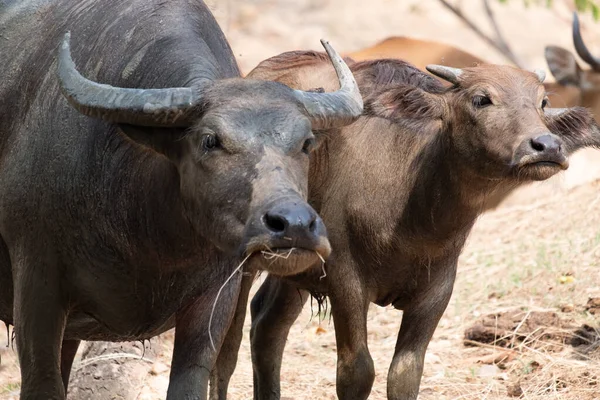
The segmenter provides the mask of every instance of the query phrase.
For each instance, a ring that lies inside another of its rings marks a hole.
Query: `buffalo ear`
[[[132,140],[157,152],[162,154],[175,163],[179,162],[186,142],[183,140],[187,133],[186,129],[178,128],[139,127],[135,125],[119,124],[119,129],[128,137]]]
[[[547,108],[544,114],[545,122],[551,132],[560,136],[565,142],[568,152],[571,153],[579,149],[586,147],[591,147],[600,148],[600,129],[589,110],[582,107],[575,107],[561,109]]]
[[[402,85],[381,92],[366,99],[365,106],[368,115],[377,116],[399,122],[406,120],[424,120],[429,121],[436,120],[441,120],[444,114],[445,104],[443,98],[439,95],[427,92],[417,87],[406,85]]]
[[[563,85],[571,85],[580,86],[582,75],[582,70],[572,53],[565,49],[557,46],[547,46],[545,49],[545,56],[548,66],[556,81]]]

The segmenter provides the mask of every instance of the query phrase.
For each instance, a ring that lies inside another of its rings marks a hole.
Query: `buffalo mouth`
[[[331,250],[329,242],[326,237],[320,237],[318,243],[310,244],[311,245],[295,243],[284,244],[263,242],[261,243],[255,241],[246,246],[245,254],[248,257],[253,269],[263,270],[275,275],[282,276],[286,276],[298,274],[314,266],[323,264],[330,254]]]
[[[559,153],[551,156],[542,158],[540,157],[531,157],[525,156],[518,165],[517,172],[518,177],[522,179],[541,181],[548,179],[560,172],[568,169],[569,165],[568,158],[564,155]]]

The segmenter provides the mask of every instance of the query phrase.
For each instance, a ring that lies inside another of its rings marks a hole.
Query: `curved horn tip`
[[[70,45],[71,33],[72,32],[68,31],[63,35],[63,38],[60,45],[61,48],[67,50],[65,49],[70,49]]]
[[[67,31],[64,35],[62,40],[57,50],[58,73],[64,72],[66,65],[74,69],[76,68],[72,60],[70,46],[71,32]]]
[[[330,58],[330,59],[337,58],[341,59],[341,58],[337,52],[331,45],[329,41],[325,39],[320,39],[320,41],[326,52]]]
[[[340,88],[341,89],[349,91],[357,105],[360,105],[360,110],[356,110],[357,117],[362,114],[363,100],[359,89],[355,79],[350,69],[344,60],[326,39],[320,39],[321,43],[327,52],[329,58],[333,65],[339,80]]]
[[[353,122],[362,115],[364,105],[360,91],[352,72],[340,55],[333,48],[327,40],[321,39],[321,43],[325,49],[337,75],[340,87],[337,91],[329,93],[322,93],[308,92],[300,90],[294,90],[295,95],[303,104],[313,124],[313,129],[318,130],[344,126]]]

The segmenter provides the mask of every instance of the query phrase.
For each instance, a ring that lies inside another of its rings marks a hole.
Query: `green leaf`
[[[575,0],[575,5],[578,11],[583,12],[586,10],[588,4],[588,0]]]
[[[600,21],[600,0],[572,0],[578,13],[591,13],[593,18],[596,22]],[[546,8],[552,8],[555,4],[555,0],[521,0],[524,7],[528,8],[533,5],[537,6],[541,6],[545,5]],[[501,4],[507,4],[510,0],[496,0]]]

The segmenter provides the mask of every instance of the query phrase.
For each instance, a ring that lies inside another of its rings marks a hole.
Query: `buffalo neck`
[[[420,140],[411,163],[412,167],[409,173],[414,174],[412,187],[409,191],[404,211],[401,217],[399,229],[407,230],[416,236],[423,238],[429,238],[435,242],[444,242],[448,239],[458,237],[468,232],[480,212],[478,205],[470,201],[469,196],[479,194],[471,192],[480,190],[485,191],[485,183],[472,181],[470,176],[466,176],[465,171],[453,157],[449,142],[443,131],[425,140]]]
[[[87,253],[79,255],[85,259],[129,265],[164,266],[176,269],[188,266],[205,249],[210,247],[188,218],[180,193],[179,174],[175,165],[164,156],[144,145],[134,142],[112,124],[94,120],[82,118],[82,123],[88,123],[88,129],[80,133],[73,142],[57,145],[47,151],[40,152],[40,158],[56,161],[63,153],[60,167],[69,171],[48,184],[41,182],[35,185],[48,186],[46,193],[54,199],[49,202],[57,211],[39,210],[43,214],[61,212],[59,205],[65,203],[79,205],[71,209],[69,215],[75,226],[57,226],[56,237],[77,238],[72,246]],[[54,166],[55,161],[31,167]],[[70,147],[85,150],[67,153]]]
[[[377,117],[363,118],[340,132],[327,134],[327,138],[314,155],[311,164],[310,201],[321,214],[331,236],[337,235],[330,226],[347,226],[350,237],[357,238],[356,243],[363,243],[369,249],[412,248],[415,254],[445,254],[449,251],[460,249],[478,215],[485,209],[485,200],[489,192],[494,190],[495,184],[475,175],[452,154],[448,133],[441,130],[419,130]]]
[[[413,158],[413,170],[416,175],[401,221],[400,229],[408,229],[418,237],[429,237],[432,241],[443,243],[448,240],[453,240],[455,245],[461,247],[478,216],[490,207],[490,203],[506,196],[516,187],[510,180],[494,179],[482,175],[460,158],[458,152],[454,151],[450,137],[451,131],[441,130],[429,138],[419,141],[418,155]]]

